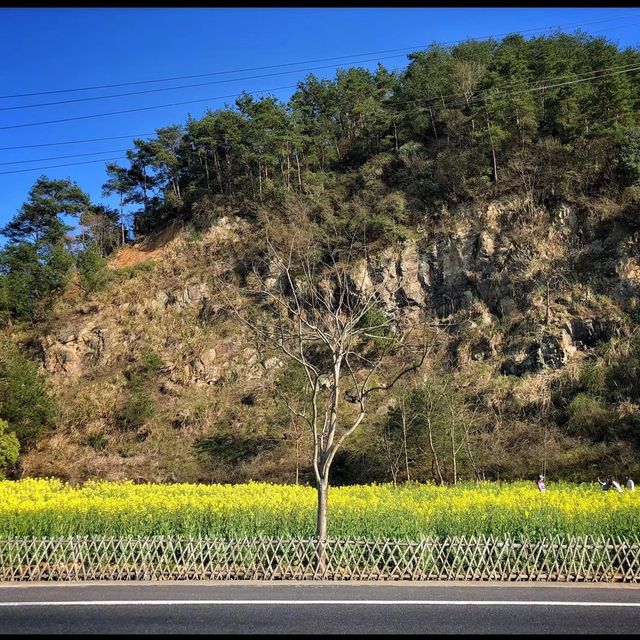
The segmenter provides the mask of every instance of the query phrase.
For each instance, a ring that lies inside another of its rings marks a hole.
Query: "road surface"
[[[640,631],[640,585],[461,583],[394,583],[224,582],[118,583],[89,582],[85,583],[5,583],[0,586],[0,634],[60,633],[69,634],[123,633],[258,634],[302,633],[307,634],[363,633],[446,634],[543,634],[634,634]]]

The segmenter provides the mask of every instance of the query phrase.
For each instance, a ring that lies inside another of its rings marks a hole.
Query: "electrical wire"
[[[137,81],[53,90],[0,96],[0,100],[21,97],[27,97],[101,89],[113,88],[196,78],[235,73],[240,73],[298,65],[332,61],[341,59],[383,54],[404,51],[415,51],[425,48],[424,44],[414,46],[360,53],[348,54],[318,59],[261,66],[239,69],[187,75]],[[521,30],[517,33],[544,32],[564,28],[609,22],[637,16],[637,12],[597,20],[585,21]],[[470,39],[476,41],[488,40],[516,33],[512,31],[475,38],[467,38],[463,40],[445,41],[441,45],[455,45]]]
[[[0,166],[8,165],[21,164],[46,161],[60,159],[81,157],[95,155],[105,154],[120,153],[124,153],[128,151],[128,149],[120,149],[118,150],[98,151],[89,153],[70,155],[57,156],[51,157],[41,158],[33,160],[22,160],[7,162],[0,162]]]
[[[295,73],[300,73],[335,67],[337,65],[325,65],[316,67],[302,69],[298,69],[246,77],[175,86],[175,87],[160,88],[102,96],[98,96],[51,102],[7,107],[0,107],[0,111],[7,111],[75,103],[109,99],[114,98],[176,90],[181,89],[190,88],[242,81]],[[357,64],[365,62],[376,62],[380,60],[402,57],[404,57],[404,54],[392,55],[394,56],[379,57],[345,63],[346,64]]]
[[[481,102],[487,102],[487,100],[503,97],[507,97],[531,91],[547,90],[595,80],[601,79],[634,71],[640,71],[640,65],[630,69],[621,70],[595,77],[578,79],[552,85],[545,85],[538,87],[532,87],[518,91],[504,92],[482,96],[475,96],[466,101],[458,101],[445,103],[436,106],[439,108],[448,108],[456,106],[467,106]],[[120,151],[106,151],[87,154],[82,154],[44,158],[36,160],[26,160],[0,163],[0,165],[16,164],[42,161],[51,159],[79,157],[101,153],[115,153]],[[434,107],[418,107],[414,109],[404,110],[397,115],[402,115],[409,113],[428,110]],[[34,171],[53,167],[48,166],[39,168],[27,169],[16,171],[14,173],[25,171]],[[10,171],[7,172],[0,172],[0,175],[14,172]],[[72,166],[70,165],[53,165],[56,166]],[[97,160],[92,162],[99,162],[102,160]],[[73,164],[84,164],[82,163],[70,163]]]
[[[45,121],[36,122],[17,125],[1,126],[0,130],[5,130],[65,122],[89,119],[114,115],[151,110],[156,109],[210,101],[229,98],[236,98],[239,93],[234,93],[222,96],[218,96],[166,104],[135,108],[110,112]],[[288,85],[286,86],[248,92],[240,92],[251,95],[261,93],[266,93],[281,90],[296,88],[298,85]]]
[[[0,147],[0,151],[33,148],[74,144],[79,144],[93,142],[114,140],[132,138],[142,138],[154,135],[154,133],[145,133],[141,134],[134,134],[101,138],[97,138],[71,141],[66,141],[25,145],[21,145],[4,147]]]
[[[17,170],[5,171],[0,172],[0,175],[3,175],[19,173],[34,171],[40,171],[46,169],[61,167],[74,166],[94,163],[101,162],[109,162],[126,159],[126,157],[121,156],[119,157],[111,158],[71,163],[60,164],[34,168]]]

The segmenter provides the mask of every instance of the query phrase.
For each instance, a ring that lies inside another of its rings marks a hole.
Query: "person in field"
[[[632,491],[635,489],[635,485],[633,480],[631,479],[629,475],[625,475],[625,488]]]
[[[600,484],[602,489],[606,491],[613,488],[617,491],[615,492],[621,493],[622,489],[620,485],[612,475],[608,475],[605,482],[601,482],[600,478],[597,479]]]
[[[540,492],[542,492],[546,490],[546,485],[544,479],[544,475],[540,474],[537,479],[536,482],[537,487]]]

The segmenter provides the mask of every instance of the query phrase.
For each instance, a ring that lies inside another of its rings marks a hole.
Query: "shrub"
[[[7,341],[2,341],[0,345],[0,418],[9,422],[19,440],[23,444],[32,444],[52,426],[55,413],[54,401],[46,389],[44,376],[38,373],[38,365],[24,356],[15,345]]]
[[[574,397],[569,405],[569,409],[570,419],[569,424],[571,431],[577,434],[597,439],[605,437],[611,426],[614,416],[605,402],[599,398],[590,395],[586,393],[579,393]]]
[[[81,286],[88,292],[98,291],[104,288],[110,279],[110,274],[107,267],[107,262],[102,256],[100,251],[95,244],[91,244],[78,254],[76,264]]]
[[[105,449],[108,442],[108,437],[103,433],[98,433],[88,436],[87,443],[98,453],[102,452]]]
[[[20,446],[18,439],[14,432],[9,430],[9,424],[4,420],[0,419],[0,478],[4,478],[4,472],[7,466],[16,462],[19,456]]]
[[[631,186],[640,184],[640,128],[634,128],[627,131],[620,148],[619,157],[619,167],[623,181],[626,186]]]
[[[120,414],[120,420],[124,427],[130,429],[134,429],[143,425],[154,413],[154,406],[153,401],[147,393],[141,390],[137,390],[129,396]]]

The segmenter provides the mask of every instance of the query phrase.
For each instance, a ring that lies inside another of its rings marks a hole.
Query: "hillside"
[[[431,367],[443,368],[476,411],[478,457],[484,459],[482,473],[488,477],[536,473],[544,454],[542,421],[547,422],[547,468],[586,476],[585,464],[602,465],[602,457],[620,456],[620,464],[629,464],[638,444],[619,433],[593,433],[595,425],[574,406],[577,398],[590,399],[586,370],[605,369],[611,358],[627,352],[635,325],[640,269],[637,231],[630,230],[625,208],[610,201],[591,204],[608,210],[606,224],[594,212],[570,205],[527,213],[516,197],[476,209],[466,206],[456,212],[456,227],[437,233],[426,232],[377,254],[370,263],[370,278],[400,284],[404,299],[384,299],[384,310],[394,318],[417,322],[422,313],[443,323],[436,352],[422,373],[428,381]],[[68,294],[45,325],[39,326],[28,342],[41,359],[52,389],[61,400],[60,426],[22,458],[21,474],[65,477],[76,481],[90,477],[149,480],[293,480],[295,476],[295,440],[286,414],[269,389],[283,364],[277,357],[257,353],[253,337],[228,318],[216,294],[216,282],[234,268],[235,251],[248,226],[239,219],[222,219],[200,236],[185,229],[151,252],[131,246],[113,258],[113,266],[120,265],[106,291],[88,297]],[[154,370],[143,390],[155,410],[141,425],[124,426],[118,417],[135,391],[127,374],[145,366]],[[559,256],[571,283],[552,283],[548,325],[544,321],[546,312],[545,281],[529,274]],[[639,405],[624,401],[609,404],[606,419],[619,429],[634,427]],[[351,455],[366,457],[354,466],[366,479],[388,477],[373,460],[382,453],[355,448]],[[382,407],[362,429],[370,434],[387,416]],[[571,264],[583,265],[581,271],[571,271]]]
[[[209,113],[204,119],[161,130],[153,141],[137,141],[129,169],[111,167],[111,192],[125,194],[134,210],[135,241],[118,247],[119,213],[96,209],[82,227],[93,241],[77,249],[68,282],[54,285],[27,310],[18,303],[20,264],[8,249],[0,282],[0,308],[7,314],[2,336],[38,364],[56,404],[55,419],[37,438],[23,438],[20,460],[7,471],[15,476],[56,476],[76,482],[91,478],[149,481],[311,481],[310,437],[281,402],[276,390],[285,386],[303,395],[294,367],[276,351],[265,349],[231,311],[230,303],[260,306],[246,291],[252,266],[265,256],[267,235],[284,246],[298,233],[313,239],[332,237],[334,253],[318,254],[319,270],[364,236],[353,274],[364,290],[380,287],[378,310],[397,327],[430,326],[430,354],[418,373],[378,400],[335,461],[332,473],[338,483],[412,480],[451,482],[453,478],[514,479],[545,472],[554,477],[591,480],[608,472],[640,474],[640,133],[639,52],[618,50],[605,40],[561,35],[527,41],[515,36],[489,43],[468,42],[450,49],[435,47],[412,55],[406,73],[341,71],[333,82],[307,78],[286,109],[273,99],[239,98],[236,108]],[[78,258],[98,246],[103,256],[89,263]],[[132,179],[141,162],[148,170],[142,183]],[[435,95],[443,98],[416,109],[415,103]],[[98,287],[87,275],[104,274]]]

